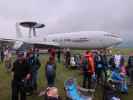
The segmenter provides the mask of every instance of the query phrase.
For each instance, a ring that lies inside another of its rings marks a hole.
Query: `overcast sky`
[[[0,0],[0,33],[16,33],[15,24],[17,22],[30,20],[31,21],[37,21],[46,24],[46,27],[39,32],[40,34],[45,33],[69,32],[76,31],[98,30],[121,34],[125,42],[132,41],[133,41],[132,36],[133,38],[133,0]]]

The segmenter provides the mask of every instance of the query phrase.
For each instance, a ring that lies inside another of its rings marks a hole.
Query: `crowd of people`
[[[17,55],[16,59],[13,63],[13,66],[11,70],[12,72],[13,77],[12,84],[12,100],[19,100],[18,98],[19,96],[19,92],[20,94],[21,100],[26,100],[26,95],[28,95],[32,94],[32,93],[37,91],[37,87],[38,87],[37,83],[38,77],[38,71],[41,65],[39,58],[39,56],[38,49],[29,49],[26,54],[25,56],[23,51],[17,51],[16,54]],[[31,93],[29,94],[26,93]]]
[[[63,62],[63,63],[65,67],[63,68],[70,68],[72,61],[76,63],[73,64],[78,64],[77,68],[79,71],[80,69],[83,76],[82,87],[84,88],[91,89],[93,86],[92,80],[95,79],[97,83],[104,87],[104,91],[108,96],[109,92],[108,91],[112,89],[111,86],[115,84],[120,91],[124,93],[128,93],[127,81],[127,77],[129,77],[129,80],[132,85],[133,83],[133,54],[131,54],[128,58],[128,62],[126,63],[125,57],[118,51],[117,53],[113,55],[109,55],[103,50],[97,50],[89,51],[87,50],[83,52],[84,53],[79,56],[73,56],[70,50],[71,49],[66,49],[62,50],[60,49],[56,50],[53,48],[49,49],[48,50],[49,58],[45,66],[45,75],[47,82],[47,87],[48,87],[45,92],[43,91],[39,94],[40,96],[44,95],[45,96],[45,100],[61,100],[61,98],[58,93],[58,89],[55,87],[56,69],[57,62],[59,63]],[[27,95],[32,95],[32,94],[37,92],[38,88],[38,83],[37,85],[39,69],[41,67],[41,63],[39,59],[39,49],[35,48],[29,49],[26,51],[19,51],[21,50],[16,51],[16,58],[14,62],[12,60],[12,54],[10,49],[6,47],[6,49],[1,51],[1,62],[4,62],[5,67],[7,70],[12,72],[12,80],[11,84],[12,94],[12,100],[19,100],[19,93],[20,95],[20,100],[26,100]],[[103,99],[106,100],[111,100],[106,97],[105,96],[106,99]],[[53,98],[52,95],[56,95]],[[57,61],[56,59],[57,56]]]

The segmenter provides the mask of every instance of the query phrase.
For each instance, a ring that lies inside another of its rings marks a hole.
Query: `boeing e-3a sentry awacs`
[[[42,34],[42,36],[40,37],[37,36],[36,33],[35,29],[37,28],[41,28],[45,26],[44,24],[40,24],[35,22],[22,22],[18,24],[17,23],[16,30],[16,35],[6,34],[0,34],[0,41],[6,41],[10,42],[15,46],[12,46],[16,49],[20,48],[22,45],[27,44],[39,47],[43,47],[50,46],[64,48],[77,48],[81,49],[96,48],[107,48],[114,45],[120,44],[122,41],[120,35],[113,33],[106,32],[102,31],[84,31],[76,32],[64,33],[48,34],[49,35]],[[19,25],[20,25],[27,28],[28,26],[29,30],[29,36],[27,37],[23,37],[19,32],[19,28],[18,30]]]

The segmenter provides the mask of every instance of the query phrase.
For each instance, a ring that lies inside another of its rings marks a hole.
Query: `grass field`
[[[58,64],[57,62],[57,64],[56,85],[58,87],[59,91],[59,93],[63,99],[64,100],[65,100],[64,84],[64,80],[68,79],[70,77],[75,77],[77,79],[77,83],[80,85],[81,85],[82,79],[82,74],[81,76],[80,71],[76,70],[68,69],[64,68],[63,64]],[[11,73],[8,73],[6,72],[4,67],[3,64],[0,64],[0,100],[11,100]],[[47,55],[42,55],[41,58],[42,65],[39,71],[39,78],[38,82],[39,86],[39,90],[45,89],[47,85],[46,86],[46,81],[44,73],[44,65],[46,62],[48,58]],[[122,100],[133,100],[133,88],[129,88],[129,94],[127,95],[122,95]],[[97,92],[95,94],[95,100],[102,100],[102,90],[99,86],[97,89]],[[28,100],[43,100],[43,97],[38,97],[37,95],[33,95],[33,96],[28,97]]]

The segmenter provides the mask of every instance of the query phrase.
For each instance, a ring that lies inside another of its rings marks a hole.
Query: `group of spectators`
[[[3,51],[3,55],[1,54],[2,57],[0,58],[3,58],[5,63],[6,69],[9,69],[10,67],[10,71],[12,72],[12,83],[11,87],[12,91],[12,100],[19,100],[19,93],[20,95],[20,99],[22,100],[26,100],[26,96],[28,93],[31,94],[37,92],[37,87],[38,87],[37,83],[38,77],[38,71],[41,65],[41,63],[39,59],[39,50],[36,48],[32,49],[30,49],[24,52],[22,51],[17,51],[16,54],[16,58],[11,67],[11,58],[12,56],[9,49],[5,49],[7,50]],[[130,82],[133,83],[133,54],[130,55],[128,59],[128,63],[126,65],[125,57],[118,52],[115,54],[108,57],[108,56],[104,50],[97,50],[93,51],[85,51],[81,57],[79,61],[80,67],[79,69],[81,69],[83,76],[83,80],[82,87],[84,88],[88,88],[88,89],[92,88],[93,82],[92,84],[92,79],[96,77],[97,83],[101,83],[107,80],[108,75],[107,70],[110,69],[116,69],[120,72],[123,72],[130,77]],[[56,92],[56,96],[58,93],[58,89],[53,86],[55,86],[56,68],[56,61],[59,63],[61,63],[61,54],[63,53],[63,61],[65,65],[65,69],[66,68],[70,67],[71,53],[70,49],[66,49],[65,52],[63,52],[59,48],[57,51],[53,48],[48,50],[49,56],[49,58],[45,66],[45,74],[47,81],[47,86],[50,88],[47,88],[47,92],[51,94],[52,93]],[[61,98],[59,97],[60,99],[54,98],[52,99],[48,98],[45,90],[45,93],[42,92],[40,95],[45,95],[45,100],[61,100]],[[7,59],[7,64],[5,59]],[[4,59],[3,57],[4,54]],[[57,56],[57,61],[56,59]],[[54,91],[52,92],[49,91]]]
[[[19,93],[20,95],[20,100],[26,100],[27,95],[32,95],[30,94],[36,93],[38,94],[37,87],[38,87],[37,83],[38,77],[38,71],[41,65],[41,63],[39,59],[39,50],[37,49],[30,49],[24,52],[22,51],[17,51],[16,54],[16,59],[13,63],[13,67],[11,69],[13,77],[12,82],[12,100],[19,100]],[[47,87],[50,87],[46,89],[48,94],[45,93],[47,92],[42,92],[38,95],[41,96],[43,95],[45,96],[45,100],[58,100],[57,97],[57,92],[58,90],[55,86],[56,68],[56,62],[55,58],[56,54],[55,48],[54,50],[53,48],[48,50],[49,54],[48,61],[46,62],[45,69],[45,75],[47,82]],[[58,51],[57,54],[58,61],[60,64],[60,51]],[[48,96],[49,95],[56,95],[56,97]]]
[[[12,72],[12,86],[11,84],[12,92],[12,100],[19,100],[19,93],[20,95],[20,99],[22,100],[26,100],[26,95],[32,94],[32,93],[37,91],[37,83],[38,75],[38,71],[41,65],[40,61],[38,57],[39,57],[38,49],[30,49],[25,53],[22,51],[17,51],[16,54],[16,58],[14,62],[13,61],[13,66],[11,70]],[[29,84],[29,88],[28,86]]]
[[[94,75],[97,79],[98,84],[99,83],[104,81],[107,77],[107,70],[111,68],[118,68],[120,70],[121,67],[125,67],[125,61],[123,56],[119,54],[112,55],[112,58],[111,56],[109,60],[106,54],[107,53],[102,50],[103,51],[98,51],[98,50],[94,52],[86,51],[81,60],[81,67],[83,74],[84,78],[83,76],[83,87],[87,86],[86,85],[86,81],[88,80],[88,88],[90,88],[91,83],[91,79]]]
[[[126,59],[125,56],[120,53],[120,51],[119,50],[116,54],[108,55],[106,51],[104,50],[95,50],[93,51],[85,51],[81,57],[80,62],[80,68],[82,71],[83,77],[83,81],[82,86],[83,88],[87,88],[89,89],[93,88],[94,83],[92,83],[92,80],[95,79],[97,83],[103,85],[101,86],[105,85],[105,87],[107,87],[109,86],[110,87],[105,89],[109,92],[105,92],[105,94],[110,93],[109,89],[111,88],[109,84],[111,83],[112,85],[117,83],[118,86],[119,84],[118,88],[121,92],[125,93],[129,92],[128,91],[126,80],[127,75],[128,76],[131,84],[132,83],[133,83],[132,79],[133,75],[133,55],[130,55],[128,58],[128,63],[126,63]],[[72,55],[69,49],[66,49],[64,53],[64,60],[65,68],[69,68],[70,65],[71,67],[71,59]],[[111,75],[109,77],[108,72],[109,70],[111,73]],[[108,96],[104,98],[111,98]],[[118,82],[118,83],[116,82],[117,80]],[[108,86],[106,86],[107,84]],[[104,99],[106,100],[108,99]],[[56,70],[56,67],[55,68]]]
[[[102,84],[102,86],[104,85],[106,87],[110,86],[109,88],[107,88],[105,93],[104,93],[106,96],[106,93],[113,93],[111,92],[106,92],[110,90],[111,86],[112,85],[107,85],[110,84],[115,84],[119,85],[115,87],[119,90],[120,90],[121,93],[128,93],[128,84],[133,84],[133,54],[132,54],[128,57],[127,58],[119,52],[118,50],[116,54],[112,55],[107,55],[105,51],[101,50],[97,50],[94,52],[86,51],[83,55],[81,59],[81,67],[83,75],[83,82],[82,84],[84,88],[86,88],[90,89],[94,83],[92,83],[93,78],[95,77],[97,81],[98,84]],[[87,81],[88,83],[86,87],[86,85]]]

